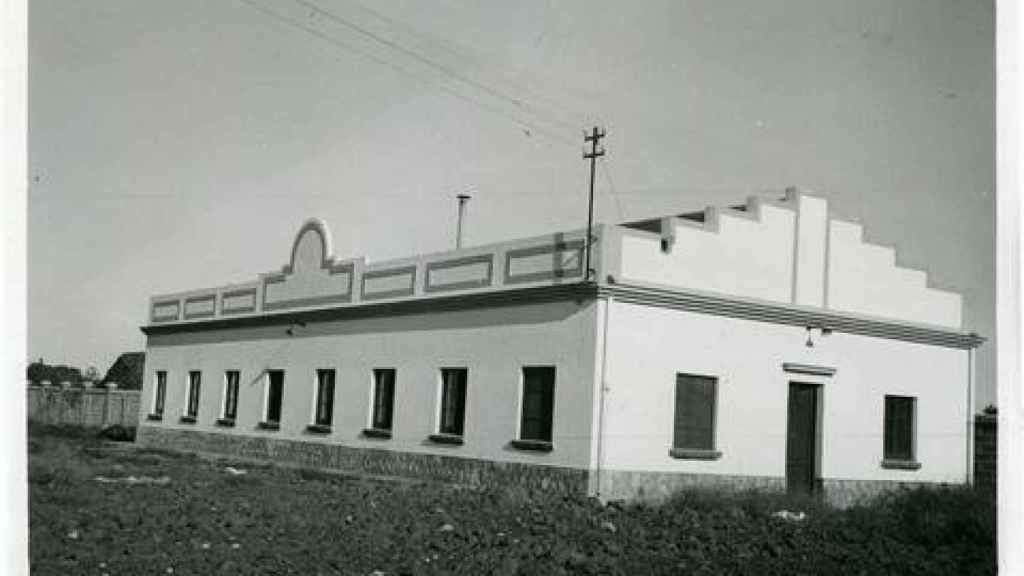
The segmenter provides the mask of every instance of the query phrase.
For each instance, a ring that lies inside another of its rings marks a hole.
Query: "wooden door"
[[[818,443],[818,385],[790,381],[789,388],[786,460],[786,474],[787,490],[791,493],[813,493],[816,487]]]

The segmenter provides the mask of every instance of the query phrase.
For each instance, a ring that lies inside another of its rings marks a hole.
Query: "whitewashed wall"
[[[926,272],[896,266],[896,253],[893,248],[862,242],[863,228],[858,224],[834,220],[829,225],[829,250],[828,307],[838,310],[957,328],[961,326],[962,297],[956,293],[927,287]]]
[[[967,350],[835,333],[826,337],[816,336],[814,348],[805,347],[806,331],[801,328],[616,302],[608,305],[608,335],[605,380],[606,388],[602,469],[615,470],[784,477],[788,387],[790,381],[822,383],[822,477],[838,479],[964,482],[966,478]],[[718,377],[717,448],[723,452],[719,460],[680,460],[668,456],[672,444],[675,376],[679,372]],[[918,397],[917,457],[922,467],[916,471],[882,469],[884,395],[909,395]],[[836,367],[834,377],[816,377],[783,372],[783,361]]]
[[[862,225],[830,217],[826,199],[792,192],[777,202],[751,197],[744,210],[708,207],[703,224],[677,217],[661,219],[661,233],[618,227],[605,236],[605,267],[620,284],[633,282],[779,302],[899,321],[960,329],[962,302],[960,294],[930,286],[926,272],[899,266],[895,248],[865,242]]]
[[[282,326],[149,336],[140,425],[231,434],[259,435],[368,448],[586,468],[590,461],[591,400],[594,359],[594,303],[553,303],[313,323],[293,329],[295,336],[286,336]],[[520,415],[519,398],[523,365],[552,365],[557,366],[552,453],[524,452],[507,447],[516,437]],[[469,368],[464,446],[437,445],[426,440],[436,429],[440,367]],[[364,439],[359,432],[369,425],[372,372],[374,368],[397,368],[397,376],[393,439]],[[319,368],[337,369],[333,433],[326,436],[307,434],[304,428],[314,420],[315,371]],[[263,404],[263,383],[259,376],[267,368],[287,371],[280,431],[257,431]],[[215,426],[221,409],[225,370],[242,371],[236,427]],[[200,411],[196,425],[177,422],[186,406],[187,371],[202,370]],[[148,422],[144,415],[151,410],[157,370],[169,371],[164,421]]]
[[[794,211],[765,204],[759,217],[743,212],[722,209],[704,227],[682,219],[671,219],[671,249],[666,253],[661,250],[661,238],[657,235],[629,231],[621,237],[621,275],[623,279],[631,279],[672,286],[682,286],[698,290],[779,301],[789,301],[792,288]]]

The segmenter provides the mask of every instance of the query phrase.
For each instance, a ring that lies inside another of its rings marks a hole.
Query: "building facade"
[[[153,297],[147,310],[147,348],[139,442],[147,445],[282,460],[374,474],[400,474],[473,484],[498,483],[593,494],[608,498],[660,498],[683,486],[705,485],[819,491],[840,504],[900,484],[969,482],[973,351],[983,340],[961,330],[961,296],[929,285],[925,272],[898,266],[893,249],[864,242],[860,225],[831,217],[825,199],[789,192],[780,201],[752,198],[744,205],[593,229],[590,277],[583,272],[586,231],[574,231],[393,261],[337,260],[326,224],[312,219],[299,228],[288,265],[248,283]]]

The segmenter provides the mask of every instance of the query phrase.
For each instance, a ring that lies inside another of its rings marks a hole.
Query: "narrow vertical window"
[[[916,463],[915,446],[915,416],[916,401],[915,397],[899,396],[885,396],[884,400],[883,449],[883,466],[897,468],[907,468],[916,469],[920,465]]]
[[[441,408],[438,429],[441,435],[461,437],[464,431],[464,426],[466,391],[468,373],[466,368],[448,368],[442,370]]]
[[[395,369],[374,369],[373,409],[371,425],[373,429],[391,431],[393,422],[393,410],[396,373]]]
[[[715,446],[715,429],[717,386],[717,378],[687,374],[676,374],[675,409],[673,432],[673,444],[670,453],[673,457],[713,459],[721,456]]]
[[[335,382],[335,370],[331,369],[321,369],[317,371],[317,390],[315,416],[314,421],[315,425],[322,427],[330,427],[332,424]]]
[[[186,412],[185,417],[194,422],[198,415],[200,394],[201,378],[201,371],[190,371],[188,376],[189,381]]]
[[[237,407],[240,376],[240,372],[235,370],[230,370],[225,372],[225,377],[224,400],[222,417],[219,423],[223,425],[229,425],[233,423],[237,415]]]
[[[525,440],[551,443],[552,438],[553,412],[555,377],[555,367],[524,367],[523,372],[522,409],[520,428],[520,439]]]
[[[261,423],[261,428],[272,429],[278,429],[280,422],[282,410],[282,403],[284,380],[284,371],[280,370],[267,370],[266,398],[264,414],[264,419]]]
[[[159,418],[164,416],[164,401],[167,397],[167,372],[163,370],[157,371],[157,385],[153,395],[153,414]]]

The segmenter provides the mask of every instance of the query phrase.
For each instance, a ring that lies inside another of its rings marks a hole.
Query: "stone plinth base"
[[[785,490],[785,478],[750,476],[741,476],[710,474],[669,473],[642,471],[602,470],[599,475],[594,471],[592,476],[594,485],[600,482],[600,496],[602,500],[639,500],[653,502],[664,501],[676,492],[695,489],[710,489],[730,491],[758,490],[780,492]]]
[[[824,497],[829,504],[841,508],[846,508],[853,505],[866,503],[884,493],[906,489],[932,486],[937,487],[944,484],[900,481],[866,480],[831,479],[822,479],[822,488]]]
[[[656,502],[664,501],[677,492],[688,490],[758,491],[781,493],[786,491],[786,482],[784,477],[740,476],[712,474],[670,473],[639,471],[603,470],[598,480],[596,472],[591,473],[591,493],[595,493],[595,487],[600,483],[600,496],[602,500],[638,500]],[[883,493],[919,487],[939,487],[945,484],[898,481],[821,479],[819,495],[831,505],[841,508],[867,502]]]
[[[676,492],[694,489],[710,489],[730,491],[747,491],[784,492],[786,483],[783,477],[651,472],[647,471],[593,470],[483,460],[440,455],[404,452],[257,436],[168,429],[143,424],[138,431],[136,441],[140,446],[268,461],[370,475],[391,476],[433,480],[476,487],[508,488],[582,495],[597,494],[604,500],[664,501]],[[820,495],[831,505],[843,507],[865,502],[885,492],[920,486],[936,486],[940,484],[895,481],[822,479]]]
[[[307,442],[275,438],[165,429],[143,425],[138,429],[136,441],[140,446],[190,452],[249,458],[371,475],[394,476],[433,480],[477,487],[512,487],[570,494],[586,494],[588,472],[582,469],[480,460],[476,459],[365,448],[357,448],[321,442]]]

